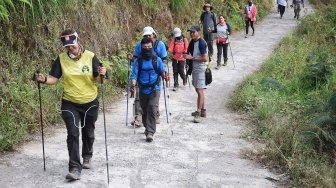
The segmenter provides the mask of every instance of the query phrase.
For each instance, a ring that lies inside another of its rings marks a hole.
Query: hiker
[[[157,39],[157,35],[153,28],[149,26],[145,26],[143,30],[143,38],[148,38],[151,40],[152,44],[153,55],[160,57],[162,61],[167,61],[167,53],[165,44],[161,41]],[[141,107],[139,101],[139,97],[137,94],[135,97],[135,120],[131,123],[136,125],[134,126],[140,127],[144,124],[141,122],[142,112]],[[132,62],[133,61],[139,57],[140,57],[142,51],[141,42],[138,42],[135,47],[134,54],[129,54],[129,58]],[[156,123],[159,124],[160,122],[159,104],[157,104],[158,108],[157,107],[156,118]]]
[[[247,38],[249,30],[249,27],[251,24],[252,32],[253,30],[252,35],[253,37],[255,33],[254,23],[256,20],[257,13],[257,9],[256,5],[253,4],[252,0],[248,0],[248,2],[244,9],[245,21],[246,33],[245,38]]]
[[[304,0],[293,0],[291,7],[295,6],[294,7],[294,12],[295,16],[294,14],[294,19],[297,18],[295,19],[299,19],[301,8],[301,3],[303,8],[304,8]]]
[[[157,105],[159,101],[160,95],[160,76],[164,77],[165,70],[164,69],[164,65],[161,59],[152,52],[153,45],[150,38],[145,37],[140,41],[141,47],[141,53],[138,57],[134,62],[131,77],[131,93],[134,95],[136,91],[136,85],[139,89],[139,95],[140,103],[142,111],[142,122],[144,123],[146,139],[147,142],[153,142],[153,137],[156,131],[156,114],[158,106]]]
[[[40,73],[35,75],[35,80],[38,82],[49,85],[53,85],[57,83],[60,78],[63,77],[63,92],[61,108],[62,113],[62,117],[66,125],[67,131],[67,144],[69,156],[69,172],[66,176],[66,179],[71,180],[79,180],[82,169],[91,169],[91,160],[93,153],[93,145],[95,138],[94,132],[95,128],[95,123],[97,119],[99,106],[98,101],[98,91],[96,83],[101,82],[101,76],[106,74],[106,69],[100,65],[100,62],[94,53],[84,48],[80,39],[76,31],[72,29],[65,29],[61,34],[61,38],[62,46],[67,50],[57,57],[52,66],[48,76],[45,76]],[[80,130],[81,128],[82,140],[82,152],[83,164],[81,164],[79,148],[79,138]]]
[[[210,31],[215,29],[214,28],[217,22],[216,20],[216,16],[214,12],[212,12],[212,8],[213,9],[210,3],[205,3],[203,7],[203,11],[200,17],[200,23],[202,24],[203,28],[203,37],[207,44],[209,51],[209,60],[211,63],[211,59],[213,54],[213,42],[214,38],[212,32]]]
[[[205,77],[205,71],[207,67],[208,54],[207,51],[207,45],[205,41],[200,36],[200,28],[198,25],[194,25],[188,30],[192,38],[189,44],[188,50],[188,54],[184,54],[184,58],[188,60],[189,67],[188,74],[192,76],[192,84],[195,88],[197,95],[197,110],[191,114],[194,116],[194,122],[197,123],[201,122],[201,117],[206,117],[205,101],[204,90],[206,88]]]
[[[215,30],[211,31],[214,33],[217,33],[216,43],[217,47],[217,66],[214,68],[219,69],[220,69],[221,65],[221,58],[223,52],[224,62],[223,66],[227,65],[228,56],[227,56],[229,40],[228,36],[231,34],[231,28],[229,24],[225,21],[225,17],[222,15],[220,15],[219,18],[219,23],[216,25]]]
[[[287,5],[287,1],[289,0],[277,0],[278,8],[280,15],[280,19],[284,18],[283,17],[283,15],[285,11]]]
[[[173,36],[171,40],[169,45],[168,52],[172,52],[173,54],[172,67],[173,67],[174,87],[174,91],[178,90],[179,85],[178,80],[178,76],[179,74],[181,78],[183,82],[184,87],[187,83],[187,80],[186,75],[184,69],[186,64],[186,60],[183,55],[183,53],[186,53],[188,48],[188,39],[182,35],[181,29],[179,28],[174,28],[173,32]]]

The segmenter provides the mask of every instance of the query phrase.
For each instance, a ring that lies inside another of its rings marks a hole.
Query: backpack
[[[176,53],[182,53],[186,50],[184,50],[185,45],[184,40],[185,39],[183,35],[181,36],[183,37],[179,40],[175,38],[174,43],[173,53],[175,54]]]
[[[139,84],[139,86],[144,87],[152,87],[152,88],[156,86],[160,81],[160,75],[157,64],[157,60],[158,56],[153,56],[152,59],[152,63],[153,69],[143,69],[142,66],[143,64],[142,59],[140,56],[138,59],[138,76],[137,80]],[[154,70],[155,72],[158,76],[156,81],[152,83],[151,82],[147,83],[145,83],[141,82],[140,75],[142,71],[148,72],[148,76],[151,70]]]

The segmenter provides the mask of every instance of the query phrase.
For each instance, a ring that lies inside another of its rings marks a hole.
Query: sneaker
[[[255,34],[255,32],[253,30],[252,36],[256,35]]]
[[[200,123],[201,121],[201,119],[200,112],[196,111],[194,118],[194,123]]]
[[[91,169],[92,168],[91,161],[90,159],[83,159],[83,161],[82,168],[85,169]]]
[[[174,86],[173,91],[177,91],[178,89],[178,87],[176,86]]]
[[[214,68],[218,70],[219,68],[220,70],[220,67],[222,66],[218,65]]]
[[[149,134],[146,135],[146,141],[148,142],[152,142],[153,140],[153,135],[149,133]]]
[[[245,37],[246,38],[249,36],[246,34]]]
[[[71,180],[79,180],[80,178],[81,172],[77,169],[75,168],[71,170],[70,171],[66,176],[66,179]]]

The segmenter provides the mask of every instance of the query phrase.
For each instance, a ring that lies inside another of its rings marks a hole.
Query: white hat
[[[143,36],[148,35],[150,35],[154,33],[156,36],[156,33],[152,27],[148,26],[146,26],[143,30]]]
[[[173,33],[175,38],[176,37],[180,37],[182,34],[181,29],[179,28],[174,28]]]

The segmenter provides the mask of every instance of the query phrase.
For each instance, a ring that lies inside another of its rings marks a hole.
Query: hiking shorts
[[[205,79],[205,71],[207,67],[206,63],[193,62],[192,77],[192,85],[196,88],[206,88]]]

